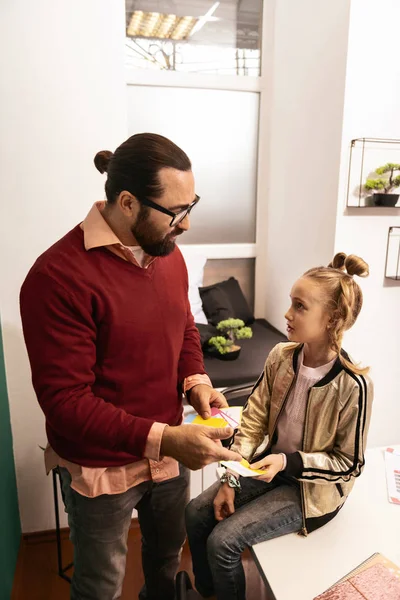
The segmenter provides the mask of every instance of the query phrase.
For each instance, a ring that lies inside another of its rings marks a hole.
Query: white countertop
[[[384,457],[384,449],[367,450],[365,470],[357,480],[348,500],[337,516],[325,526],[306,537],[292,534],[258,544],[252,550],[262,575],[268,582],[277,600],[310,600],[324,591],[375,552],[379,552],[400,566],[400,506],[388,502]]]

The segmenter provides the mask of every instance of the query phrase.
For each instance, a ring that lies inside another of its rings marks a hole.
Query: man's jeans
[[[181,549],[185,539],[184,511],[189,499],[189,470],[180,465],[180,476],[161,483],[145,482],[138,485],[121,494],[111,495],[103,495],[93,498],[84,497],[70,487],[71,477],[67,469],[61,468],[62,485],[66,510],[74,549],[74,573],[71,586],[71,600],[120,600],[125,571],[128,533],[131,522],[132,509],[137,508],[142,537],[142,560],[145,582],[139,596],[139,600],[173,600],[175,596],[175,576],[179,565]]]
[[[302,526],[302,517],[300,491],[298,485],[278,476],[270,484],[251,478],[241,478],[242,491],[235,496],[235,513],[219,523],[214,519],[213,501],[220,486],[218,481],[189,504],[186,510],[186,524],[190,548],[192,555],[196,587],[199,593],[206,597],[216,594],[218,600],[245,600],[245,578],[240,555],[245,549],[257,543],[300,530]]]

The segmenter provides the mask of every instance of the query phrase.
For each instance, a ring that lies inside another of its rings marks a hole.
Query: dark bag
[[[202,600],[202,596],[197,593],[193,588],[188,574],[186,571],[181,571],[177,573],[176,580],[176,600]]]

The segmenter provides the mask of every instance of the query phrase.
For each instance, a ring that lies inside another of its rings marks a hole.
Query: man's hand
[[[201,425],[187,424],[177,426],[169,426],[165,427],[161,441],[160,454],[166,456],[171,456],[192,470],[197,470],[208,464],[224,460],[242,461],[242,457],[237,453],[222,447],[221,443],[215,443],[222,439],[226,439],[232,436],[233,432],[232,428],[228,427],[218,429]]]
[[[220,488],[213,502],[215,520],[221,521],[233,514],[235,511],[234,503],[235,495],[235,490],[226,483],[222,483]]]
[[[211,387],[205,384],[199,384],[190,389],[190,403],[196,411],[202,418],[207,419],[211,416],[211,407],[221,408],[228,407],[228,404],[223,394]]]
[[[271,454],[257,462],[250,465],[251,469],[265,469],[265,475],[260,475],[255,477],[259,480],[267,482],[271,482],[278,472],[282,470],[284,462],[283,456],[280,454]]]

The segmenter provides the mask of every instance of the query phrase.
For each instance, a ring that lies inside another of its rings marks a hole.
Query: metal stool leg
[[[62,488],[60,472],[58,468],[52,470],[53,482],[54,504],[55,509],[56,531],[57,549],[58,571],[58,575],[65,580],[71,584],[71,578],[65,573],[73,566],[73,562],[65,567],[62,566],[63,562],[62,557],[62,548],[60,528],[59,509],[58,497],[57,480],[57,474],[59,478],[60,488],[62,493]]]

